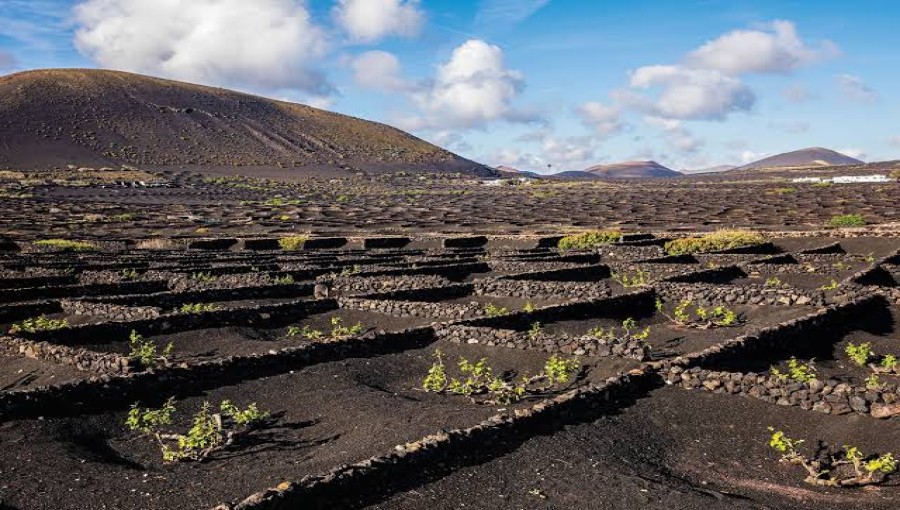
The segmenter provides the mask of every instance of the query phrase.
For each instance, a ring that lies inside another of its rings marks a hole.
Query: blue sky
[[[900,3],[891,0],[841,1],[644,0],[627,2],[559,0],[167,0],[0,0],[0,73],[44,67],[98,67],[119,69],[232,88],[312,104],[352,115],[393,124],[481,162],[541,171],[582,169],[593,164],[631,159],[653,159],[679,170],[740,163],[766,155],[811,146],[825,146],[868,160],[897,159],[900,152],[900,104],[892,93],[900,79],[898,62]]]

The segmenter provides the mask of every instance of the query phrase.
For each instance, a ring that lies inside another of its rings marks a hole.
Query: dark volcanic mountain
[[[472,162],[390,126],[301,105],[220,89],[120,72],[100,70],[38,70],[0,77],[0,167],[28,169],[67,165],[108,165],[127,164],[148,166],[191,165],[217,167],[261,166],[317,168],[321,169],[344,168],[368,170],[391,169],[430,169],[494,173]]]
[[[826,148],[815,147],[789,152],[768,157],[738,168],[736,170],[745,170],[767,168],[781,168],[827,166],[853,165],[865,163],[862,160],[856,159]]]
[[[600,178],[608,178],[612,179],[621,178],[657,178],[676,177],[682,175],[681,173],[666,167],[654,161],[630,161],[618,163],[592,166],[584,171],[594,175]]]

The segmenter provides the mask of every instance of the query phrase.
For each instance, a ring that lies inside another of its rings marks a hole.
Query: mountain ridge
[[[187,165],[222,167],[257,166],[377,169],[430,168],[441,170],[492,172],[486,168],[391,126],[307,106],[224,89],[117,71],[89,69],[45,69],[0,76],[0,166],[34,168],[66,165],[111,165],[124,164],[150,166]]]

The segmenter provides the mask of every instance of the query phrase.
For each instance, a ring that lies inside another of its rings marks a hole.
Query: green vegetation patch
[[[604,245],[620,242],[623,236],[622,232],[615,230],[601,230],[579,234],[566,236],[559,240],[557,247],[561,251],[574,250],[576,249],[585,250],[597,248]]]
[[[833,227],[856,227],[865,226],[867,223],[865,217],[860,214],[847,214],[843,215],[837,215],[831,218],[829,224]]]
[[[36,246],[50,248],[58,251],[71,252],[98,251],[98,246],[90,242],[84,241],[77,241],[62,239],[46,239],[36,241],[32,244]]]
[[[679,255],[711,252],[763,244],[767,241],[764,235],[755,232],[735,230],[733,231],[720,231],[711,233],[698,237],[691,237],[672,240],[665,244],[665,251],[670,255]]]

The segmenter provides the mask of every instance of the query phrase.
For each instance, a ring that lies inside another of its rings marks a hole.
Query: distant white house
[[[838,176],[831,179],[832,183],[884,183],[893,181],[889,177],[883,174],[873,174],[875,175],[855,176]]]
[[[794,183],[817,183],[828,182],[838,184],[865,183],[884,183],[891,182],[894,180],[883,174],[872,174],[874,175],[851,176],[838,176],[831,178],[807,177],[795,178],[790,181]]]

